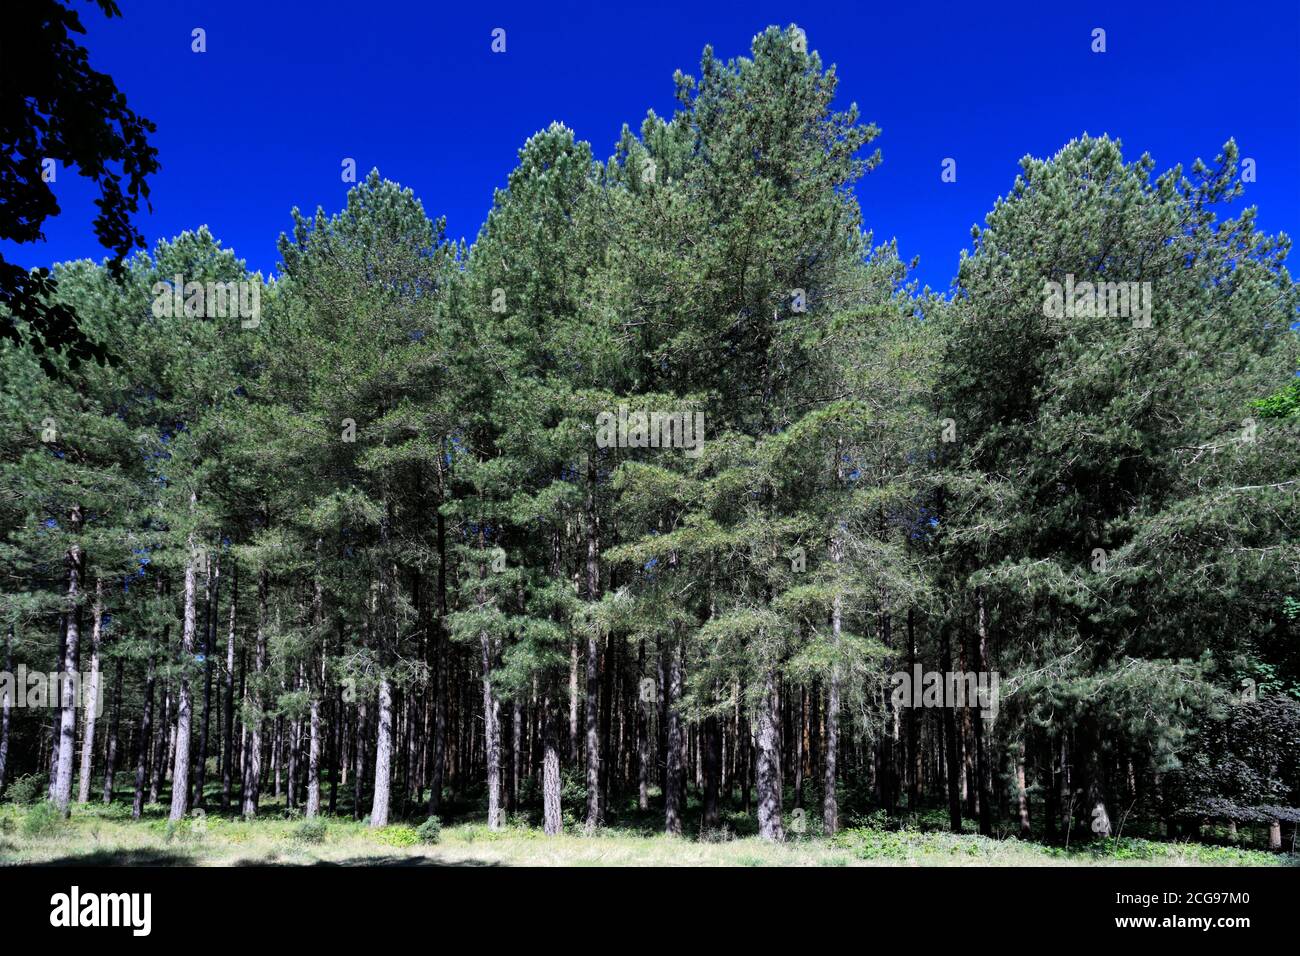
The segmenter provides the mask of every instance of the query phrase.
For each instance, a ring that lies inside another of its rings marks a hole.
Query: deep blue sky
[[[414,189],[430,216],[446,215],[449,235],[472,240],[526,137],[556,119],[607,157],[624,121],[636,128],[648,108],[671,113],[674,68],[695,74],[706,42],[723,58],[747,53],[751,37],[769,24],[799,23],[824,62],[838,64],[841,103],[857,102],[864,118],[880,125],[884,163],[858,187],[865,220],[878,241],[897,236],[903,256],[919,255],[921,281],[946,290],[973,225],[1011,187],[1021,155],[1048,155],[1081,132],[1119,136],[1130,159],[1148,150],[1160,168],[1213,156],[1230,135],[1257,164],[1258,181],[1246,192],[1264,230],[1300,236],[1300,1],[1256,0],[1232,4],[1148,2],[882,3],[518,3],[424,0],[205,2],[190,0],[118,0],[125,16],[108,22],[90,3],[80,2],[93,67],[111,73],[135,110],[155,121],[162,169],[153,181],[153,213],[137,220],[149,244],[203,224],[257,270],[276,269],[275,238],[290,225],[290,208],[338,210],[349,187],[339,179],[343,156]],[[6,257],[28,266],[103,254],[90,229],[92,193],[78,177],[62,169],[55,188],[64,212],[46,224],[46,244],[0,247]],[[191,29],[206,28],[208,52],[191,53]],[[1090,52],[1092,28],[1107,30],[1107,53]],[[489,51],[494,27],[507,30],[507,53]],[[957,183],[939,180],[944,157],[957,159]]]

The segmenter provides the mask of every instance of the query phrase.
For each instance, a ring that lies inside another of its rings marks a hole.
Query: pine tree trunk
[[[273,799],[279,799],[282,794],[281,789],[281,757],[283,750],[282,743],[283,737],[282,733],[283,723],[282,717],[277,716],[273,722],[272,729],[270,753],[271,757],[270,768],[270,775],[273,782]],[[282,680],[281,685],[281,694],[285,689]]]
[[[648,695],[643,695],[638,684],[636,731],[636,741],[638,764],[638,808],[642,811],[648,810],[649,805],[648,794],[650,778],[650,741],[649,734],[650,716],[653,698],[646,699]],[[638,673],[644,681],[645,644],[643,639],[639,642],[638,661]]]
[[[320,781],[321,737],[321,703],[320,692],[323,688],[324,676],[324,662],[322,656],[320,683],[312,693],[310,704],[309,733],[310,734],[308,764],[307,795],[305,814],[310,819],[319,815],[321,798]]]
[[[51,701],[52,719],[50,730],[50,749],[48,757],[48,765],[47,796],[50,801],[56,801],[58,761],[60,749],[62,718],[61,702],[63,681],[59,678],[58,699]],[[53,669],[57,674],[64,672],[68,623],[68,615],[65,611],[60,614],[57,651]]]
[[[285,761],[287,771],[286,796],[286,806],[290,811],[297,808],[299,773],[298,751],[301,734],[301,721],[295,717],[293,720],[289,721],[284,743]],[[301,675],[295,675],[289,690],[295,694],[302,688]]]
[[[544,833],[552,836],[560,834],[563,827],[558,729],[558,716],[555,712],[551,695],[547,694],[543,706],[544,735],[545,745],[543,764],[543,815]]]
[[[601,703],[600,728],[601,742],[600,805],[602,810],[610,805],[611,779],[617,768],[617,755],[613,748],[613,742],[611,737],[612,723],[612,707],[617,698],[612,676],[618,671],[617,645],[613,645],[607,633],[603,639],[602,654],[602,675],[600,699]]]
[[[318,537],[316,544],[316,572],[314,578],[313,621],[316,638],[320,643],[319,654],[319,666],[308,683],[310,696],[308,765],[307,774],[307,794],[305,812],[307,819],[319,816],[321,799],[320,786],[321,732],[321,702],[325,689],[324,597],[320,566],[322,542]]]
[[[991,768],[992,761],[985,732],[985,719],[980,713],[972,717],[976,748],[976,775],[978,791],[979,832],[986,837],[993,836],[992,817]],[[987,618],[983,589],[977,589],[977,637],[975,668],[978,675],[986,675],[988,671],[988,651]],[[967,714],[972,709],[968,700]]]
[[[1090,827],[1095,835],[1104,838],[1109,838],[1113,833],[1112,826],[1106,801],[1099,779],[1091,778],[1089,782],[1088,793],[1088,805],[1091,822]]]
[[[603,823],[603,809],[601,805],[601,761],[599,716],[600,660],[600,639],[593,626],[588,632],[587,645],[585,702],[586,746],[586,782],[587,790],[586,813],[586,827],[591,831]],[[587,463],[587,492],[584,504],[585,562],[585,598],[593,604],[600,598],[599,575],[599,532],[595,498],[597,475],[595,458],[589,455]]]
[[[782,783],[776,689],[777,683],[775,670],[769,669],[764,676],[763,695],[759,705],[757,772],[757,788],[759,836],[763,839],[780,843],[784,838],[782,819]],[[828,805],[828,812],[834,813],[834,802]]]
[[[943,717],[944,740],[946,751],[947,786],[950,822],[950,828],[955,833],[962,833],[962,814],[959,779],[959,761],[957,745],[957,722],[954,706],[943,706]],[[948,625],[944,624],[940,628],[941,664],[945,678],[951,673],[951,656]]]
[[[684,728],[680,705],[680,698],[682,694],[682,670],[680,662],[678,642],[681,638],[676,638],[665,648],[667,684],[665,696],[667,704],[667,735],[665,795],[665,832],[679,837],[683,832],[684,800],[684,770],[682,758]]]
[[[722,759],[721,749],[722,739],[718,719],[711,714],[705,718],[703,732],[703,752],[702,757],[704,777],[703,826],[705,830],[718,830],[721,820],[719,800]]]
[[[1020,838],[1026,840],[1030,838],[1031,831],[1027,787],[1026,781],[1025,746],[1023,738],[1018,744],[1016,752],[1016,767],[1019,826]]]
[[[340,777],[346,775],[346,767],[343,756],[344,741],[343,736],[344,723],[342,701],[342,687],[336,684],[334,688],[329,724],[330,788],[329,792],[328,813],[333,816],[337,810],[337,802]]]
[[[164,782],[170,782],[172,777],[172,768],[176,746],[176,724],[175,709],[170,710],[170,731],[168,736],[167,749],[163,763],[164,777]]]
[[[906,724],[908,764],[907,779],[909,811],[916,811],[918,807],[923,764],[923,757],[920,749],[919,732],[921,708],[914,706],[906,710]],[[909,607],[907,615],[908,673],[913,674],[916,661],[915,619],[915,608]]]
[[[375,828],[386,826],[389,820],[391,773],[393,704],[391,681],[384,675],[379,684],[378,729],[376,742],[374,788],[370,818],[370,827]]]
[[[800,689],[798,709],[795,715],[794,739],[795,749],[793,762],[794,780],[794,807],[800,809],[804,808],[804,779],[805,775],[807,727],[807,688],[801,684]]]
[[[434,717],[433,764],[430,778],[429,815],[434,817],[439,811],[446,773],[447,751],[447,717],[449,705],[450,665],[447,635],[447,552],[446,521],[440,507],[436,509],[435,536],[439,559],[437,575],[436,607],[437,617],[433,637],[434,675]],[[442,441],[442,452],[438,460],[438,503],[446,500],[445,480],[446,442],[445,437]]]
[[[10,737],[11,711],[14,704],[6,682],[0,702],[0,796],[3,795],[7,774]],[[12,622],[6,631],[5,654],[5,669],[7,673],[13,674],[12,649],[15,628]]]
[[[360,700],[354,717],[353,736],[354,759],[355,763],[353,777],[353,810],[354,819],[360,820],[362,816],[363,796],[363,786],[365,762],[365,749],[367,714],[367,708],[364,700]]]
[[[437,626],[437,666],[435,672],[435,697],[433,703],[434,736],[428,812],[430,816],[436,815],[440,807],[445,775],[447,730],[447,692],[449,677],[447,670],[446,651],[442,633],[443,622],[440,616]]]
[[[429,719],[432,724],[432,744],[427,775],[430,789],[427,811],[429,817],[437,815],[440,805],[446,755],[446,688],[448,677],[445,671],[446,663],[444,659],[443,634],[444,619],[441,602],[443,598],[439,595],[437,612],[430,634],[429,655],[431,694]],[[439,591],[444,587],[443,572],[440,562],[439,575]]]
[[[961,751],[961,761],[960,765],[962,790],[967,817],[978,819],[979,807],[979,793],[976,781],[975,762],[974,729],[972,724],[970,707],[964,703],[959,706],[959,738]],[[968,671],[967,642],[963,627],[958,632],[958,676],[964,675]]]
[[[123,661],[119,656],[115,663],[112,702],[112,716],[107,743],[102,798],[102,802],[106,805],[112,803],[117,763],[119,740],[120,720],[122,704]]]
[[[169,731],[171,716],[171,697],[168,682],[163,679],[161,709],[155,724],[154,733],[154,746],[151,764],[149,795],[149,804],[159,804],[169,747]]]
[[[521,765],[522,725],[523,717],[520,702],[515,700],[512,707],[512,725],[511,730],[512,740],[511,775],[508,799],[509,808],[512,812],[517,809],[519,796]]]
[[[1066,734],[1062,732],[1059,737],[1059,771],[1058,807],[1061,823],[1061,829],[1067,840],[1073,826],[1072,811],[1073,796],[1071,774],[1069,741]]]
[[[480,634],[482,673],[482,684],[484,719],[484,747],[488,793],[488,827],[494,831],[503,827],[503,813],[501,805],[500,705],[491,687],[492,639],[486,631]]]
[[[133,819],[140,818],[144,803],[146,778],[151,747],[151,722],[156,680],[154,655],[151,651],[148,662],[142,714],[137,746],[137,762],[132,814]]]
[[[398,795],[397,815],[404,815],[410,776],[411,709],[405,695],[400,688],[395,688],[394,697],[394,715],[396,731],[394,735],[395,752],[401,755],[401,767],[398,786],[395,791]]]
[[[54,800],[64,818],[69,817],[75,744],[76,715],[79,704],[76,698],[78,687],[73,677],[77,672],[81,614],[81,581],[84,565],[84,557],[78,538],[81,527],[81,508],[75,505],[70,511],[69,530],[74,539],[64,559],[67,569],[67,631],[60,680],[60,728]]]
[[[204,631],[204,692],[198,755],[196,763],[194,806],[205,807],[206,766],[208,757],[212,702],[213,656],[216,644],[216,631],[218,616],[220,573],[219,551],[214,551],[209,558],[206,588]]]
[[[259,570],[258,583],[258,612],[254,669],[254,685],[251,696],[252,723],[248,730],[247,752],[245,757],[243,779],[242,816],[254,817],[257,811],[260,793],[262,761],[263,714],[264,708],[262,683],[266,665],[267,643],[266,629],[269,576],[268,570],[264,567]]]
[[[578,639],[575,635],[570,641],[569,693],[568,697],[569,709],[569,735],[568,742],[570,763],[577,764],[580,758],[579,727],[579,663],[580,655]]]
[[[1048,772],[1044,781],[1045,796],[1044,801],[1044,835],[1047,840],[1054,842],[1059,838],[1058,827],[1062,811],[1058,805],[1060,790],[1056,756],[1053,737],[1049,734],[1047,738],[1047,759]]]
[[[837,791],[841,675],[838,657],[840,653],[843,621],[843,600],[837,590],[832,600],[831,625],[832,657],[825,720],[826,725],[824,746],[825,762],[823,785],[823,824],[825,835],[832,836],[838,832],[839,825]],[[843,562],[844,544],[837,532],[830,541],[830,558],[837,567]],[[843,479],[842,441],[836,440],[835,477],[837,487]]]
[[[96,582],[91,641],[91,665],[88,685],[85,690],[84,701],[86,706],[79,777],[78,803],[84,804],[89,801],[98,704],[100,697],[100,645],[102,636],[103,594],[102,580],[97,576]]]
[[[235,715],[234,688],[237,602],[238,604],[238,565],[232,559],[231,574],[232,578],[228,633],[226,648],[226,672],[224,678],[224,718],[221,809],[228,810],[231,804],[234,772],[234,719]]]
[[[836,789],[839,743],[840,673],[838,661],[832,661],[828,690],[828,697],[825,712],[823,825],[826,835],[833,835],[838,832],[838,807]],[[837,653],[843,623],[839,596],[833,600],[832,615],[832,639]]]
[[[178,696],[175,751],[173,767],[172,798],[169,819],[174,822],[183,818],[188,811],[190,759],[191,713],[192,704],[189,673],[193,658],[196,623],[196,566],[198,556],[192,533],[188,541],[189,553],[184,576],[183,621],[181,651],[182,666]],[[190,499],[191,512],[195,509],[196,497],[192,492]]]
[[[1104,838],[1109,838],[1113,834],[1109,812],[1100,749],[1100,743],[1093,724],[1090,720],[1086,719],[1082,722],[1082,738],[1085,773],[1086,811],[1089,819],[1084,821],[1095,835]]]

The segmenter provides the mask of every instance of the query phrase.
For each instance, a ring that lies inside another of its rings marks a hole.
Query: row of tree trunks
[[[788,693],[772,669],[765,673],[754,735],[741,711],[739,687],[735,720],[729,728],[712,715],[690,726],[680,708],[685,645],[679,636],[661,652],[659,690],[661,742],[655,743],[653,706],[628,673],[630,657],[593,630],[587,635],[585,700],[578,692],[576,656],[571,655],[569,688],[571,760],[585,756],[588,786],[587,825],[599,825],[611,795],[635,779],[640,807],[648,807],[653,754],[660,754],[666,831],[684,832],[686,780],[693,779],[704,795],[703,826],[717,825],[722,788],[730,798],[738,781],[747,806],[751,782],[757,786],[760,834],[769,839],[782,839],[781,787],[788,774],[794,780],[796,805],[802,805],[804,777],[820,763],[824,789],[823,822],[828,833],[839,827],[836,784],[841,776],[839,672],[834,668],[824,697],[815,686]],[[354,803],[360,813],[364,772],[373,765],[371,823],[379,827],[389,820],[395,746],[401,759],[401,809],[430,782],[430,812],[438,808],[448,755],[456,783],[484,772],[489,782],[489,824],[502,826],[505,807],[516,808],[523,776],[559,771],[559,719],[549,711],[557,694],[534,692],[532,699],[512,701],[509,711],[509,766],[503,769],[501,702],[490,681],[497,650],[485,634],[482,641],[483,744],[480,750],[466,731],[477,717],[474,707],[451,707],[442,690],[458,678],[444,634],[445,578],[439,573],[436,625],[427,627],[433,702],[380,681],[374,727],[367,722],[364,701],[353,709]],[[1021,836],[1030,835],[1030,751],[1024,738],[996,754],[982,719],[966,708],[946,709],[927,739],[937,743],[928,776],[925,715],[911,708],[903,727],[884,736],[873,769],[882,805],[890,805],[905,776],[910,807],[940,779],[947,793],[951,826],[961,829],[963,800],[984,834],[992,834],[994,816],[1007,817],[1009,793]],[[220,597],[220,561],[214,556],[208,566],[203,620],[204,704],[196,764],[190,763],[193,698],[187,672],[162,687],[160,718],[154,719],[157,661],[148,661],[136,749],[135,815],[142,813],[145,786],[153,803],[170,777],[172,820],[202,801],[210,734],[212,658]],[[347,772],[344,705],[337,688],[330,708],[322,655],[294,679],[309,691],[308,721],[276,722],[271,753],[277,794],[281,768],[288,765],[290,807],[304,799],[309,817],[320,813],[324,752],[330,752],[329,766]],[[255,813],[264,770],[263,677],[266,664],[267,569],[259,572],[254,684],[244,707],[255,719],[239,731],[246,744],[236,760],[234,688],[238,571],[233,567],[222,703],[218,701],[223,806],[229,807],[238,770],[243,813]],[[1089,739],[1076,747],[1085,757],[1079,781],[1071,780],[1070,743],[1062,738],[1054,755],[1045,819],[1048,834],[1093,823],[1092,832],[1110,833],[1104,775]],[[66,814],[71,798],[76,732],[76,682],[63,680],[50,756],[52,797]],[[80,656],[84,557],[75,535],[66,555],[68,604],[61,618],[59,669],[76,674]],[[983,595],[976,592],[975,627],[959,645],[959,669],[987,672],[991,661]],[[184,575],[181,662],[191,661],[196,643],[198,551],[192,541]],[[104,740],[104,800],[111,801],[121,716],[122,662],[117,658],[109,728]],[[102,695],[103,584],[96,580],[86,699]],[[79,802],[89,801],[98,719],[91,707],[82,725]],[[599,536],[593,520],[587,531],[586,594],[599,599]],[[558,790],[544,784],[545,818],[559,827]],[[312,621],[317,634],[323,630],[323,601],[317,580]],[[586,747],[575,747],[573,732],[579,712],[586,712]],[[950,671],[949,626],[940,627],[941,664]],[[908,612],[908,667],[916,663],[913,613]],[[459,748],[446,747],[447,720],[454,715]],[[9,714],[6,700],[0,755],[7,755]],[[381,593],[378,627],[393,626]],[[832,640],[840,639],[839,605],[832,609]],[[1001,767],[1010,788],[994,786],[994,767]],[[645,673],[645,647],[639,646],[635,673]],[[72,510],[68,527],[80,529],[79,509]],[[790,744],[795,758],[785,767],[781,756]],[[340,772],[331,772],[333,806]],[[159,646],[167,647],[169,626],[164,623]],[[374,741],[373,764],[367,764],[368,738]],[[159,576],[159,595],[168,592],[165,576]]]
[[[710,720],[703,728],[696,726],[686,727],[674,702],[668,708],[672,745],[663,747],[674,779],[678,781],[678,785],[668,788],[666,795],[666,823],[679,833],[683,823],[683,815],[685,782],[688,772],[698,785],[712,792],[720,780],[728,778],[727,767],[721,762],[725,745],[733,753],[746,749],[727,739],[727,733],[719,731],[715,738],[712,728],[718,722]],[[518,785],[531,753],[541,751],[540,735],[537,747],[524,747],[521,738],[525,728],[531,724],[530,737],[539,734],[535,728],[541,725],[530,711],[536,709],[535,701],[531,708],[524,702],[512,708],[510,724],[512,741],[511,784],[507,799],[517,799]],[[624,785],[634,767],[639,783],[647,782],[652,739],[647,725],[640,733],[635,757],[629,753],[630,732],[620,731],[615,738],[617,752],[609,762],[625,769],[621,775]],[[797,736],[799,748],[805,738],[816,737],[818,731],[807,726],[809,713],[814,710],[801,703],[797,720],[792,720],[787,711],[778,723],[782,737]],[[679,645],[679,653],[666,655],[668,682],[660,695],[665,704],[676,699],[681,693],[679,685],[682,663]],[[291,731],[287,743],[281,743],[284,737],[282,727],[276,733],[272,754],[286,753],[289,764],[294,764],[303,748],[302,735]],[[310,796],[311,780],[318,780],[321,745],[319,735],[320,711],[318,702],[317,709],[316,772],[308,772],[309,781],[304,784],[300,777],[290,792],[290,803],[297,800],[296,794],[304,787],[308,792],[308,803],[313,802]],[[231,630],[227,643],[226,680],[228,698],[233,696],[235,631]],[[408,722],[403,728],[403,737],[407,751],[405,758],[408,765],[421,758],[410,751],[418,744],[418,735],[412,733],[411,722],[415,718],[407,718]],[[223,734],[226,751],[233,750],[235,708],[229,704],[224,707],[226,717],[226,728]],[[639,690],[636,681],[625,681],[621,675],[618,681],[619,697],[627,695],[625,688],[631,688],[630,695],[639,713],[645,710],[635,699]],[[223,778],[232,776],[240,762],[223,756],[218,758],[222,764]],[[158,735],[142,732],[141,738],[147,745],[152,736],[156,747],[161,747],[161,731],[163,726],[160,721]],[[169,745],[172,755],[176,751],[175,736],[187,739],[189,735],[173,735],[172,727],[168,727]],[[716,799],[710,800],[707,815],[711,823],[717,819]],[[311,766],[310,741],[301,757]],[[605,778],[602,790],[608,791],[613,774]],[[173,779],[177,768],[183,770],[183,762],[173,761]],[[803,771],[803,761],[796,761],[798,765],[793,772],[797,774]],[[609,745],[609,737],[605,736],[601,742],[602,750]],[[715,759],[720,766],[715,770],[708,765]],[[237,594],[232,591],[232,611],[237,600]],[[800,700],[807,698],[806,690],[800,689]],[[651,724],[651,715],[645,714],[645,725]],[[182,721],[179,712],[175,715],[177,724]],[[258,775],[259,782],[265,776],[264,772]],[[213,617],[212,608],[205,617]],[[797,732],[791,729],[792,725],[798,727]],[[153,769],[158,770],[156,758]],[[648,803],[648,792],[643,796]],[[318,811],[319,792],[316,797]],[[474,767],[467,768],[472,774]],[[165,772],[160,779],[166,780]],[[779,749],[776,758],[779,764]]]

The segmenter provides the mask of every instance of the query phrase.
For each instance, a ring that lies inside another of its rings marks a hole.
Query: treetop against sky
[[[1288,0],[1264,0],[1232,9],[1206,3],[998,4],[997,11],[939,0],[902,4],[799,3],[613,5],[583,3],[475,5],[396,0],[363,8],[343,0],[322,0],[304,17],[296,5],[237,1],[212,5],[126,0],[122,18],[107,19],[80,3],[92,66],[112,76],[136,112],[154,121],[162,170],[152,177],[152,210],[135,218],[149,245],[203,224],[265,276],[276,269],[275,237],[288,226],[290,208],[336,210],[350,185],[341,176],[345,159],[411,187],[433,215],[446,215],[449,235],[471,240],[527,137],[561,120],[601,158],[611,153],[624,123],[637,128],[648,109],[671,114],[674,70],[694,71],[705,43],[723,58],[747,54],[750,38],[769,24],[798,23],[825,63],[838,67],[837,107],[854,102],[879,128],[883,163],[855,188],[876,241],[897,237],[904,260],[919,256],[918,279],[946,291],[962,248],[1025,154],[1047,156],[1083,132],[1120,138],[1131,156],[1150,151],[1162,168],[1210,154],[1232,135],[1257,172],[1247,201],[1258,204],[1264,231],[1300,233],[1300,113],[1286,104],[1294,100],[1295,8]],[[26,267],[103,254],[89,228],[94,192],[80,176],[60,169],[54,189],[64,214],[45,223],[46,242],[28,247],[0,242],[0,254]],[[1095,29],[1105,30],[1105,52],[1093,52]],[[204,53],[194,53],[193,30],[204,30]]]

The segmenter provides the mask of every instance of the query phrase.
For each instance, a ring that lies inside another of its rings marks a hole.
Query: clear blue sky
[[[1081,132],[1119,136],[1130,159],[1148,150],[1161,168],[1212,156],[1230,135],[1257,164],[1258,181],[1246,192],[1264,230],[1300,237],[1300,1],[1260,0],[1231,4],[1150,2],[878,3],[519,3],[425,0],[202,2],[191,0],[119,0],[124,17],[110,21],[79,0],[93,66],[113,75],[135,110],[155,121],[162,169],[153,182],[153,213],[137,220],[149,244],[206,223],[221,241],[266,274],[276,268],[275,238],[290,225],[290,208],[338,210],[348,187],[339,177],[343,156],[414,189],[431,216],[446,215],[449,235],[472,240],[526,137],[555,120],[563,121],[606,158],[624,121],[636,128],[648,108],[671,113],[673,69],[694,73],[706,42],[723,58],[747,53],[751,37],[769,24],[799,23],[826,63],[838,64],[840,97],[882,128],[883,164],[858,187],[866,223],[878,240],[897,236],[904,257],[919,255],[921,281],[946,290],[972,227],[1009,188],[1023,154],[1047,155]],[[2,247],[5,256],[27,266],[102,255],[90,229],[92,193],[77,176],[61,170],[55,188],[64,212],[46,224],[46,244]],[[192,28],[207,30],[207,53],[191,53]],[[1106,29],[1107,53],[1090,52],[1092,28]],[[957,183],[939,180],[944,157],[957,160]],[[491,53],[491,30],[506,29],[507,52]]]

